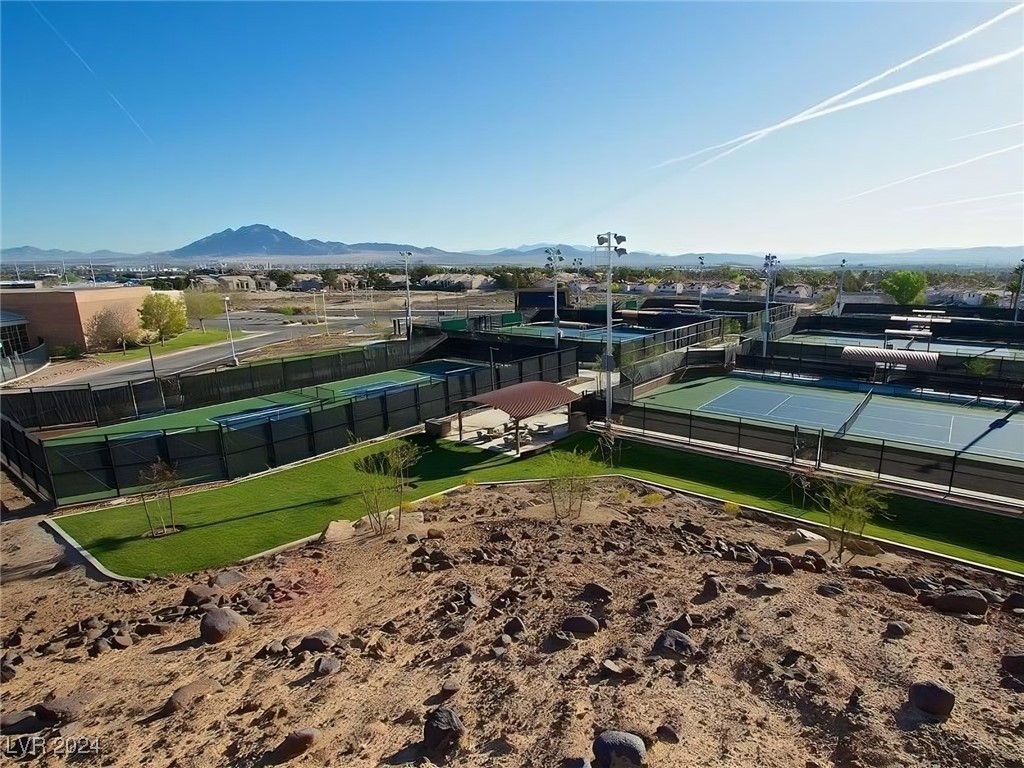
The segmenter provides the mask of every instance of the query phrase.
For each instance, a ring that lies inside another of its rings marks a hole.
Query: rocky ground
[[[732,516],[680,495],[653,496],[641,485],[607,481],[596,485],[580,519],[554,522],[543,487],[474,488],[419,507],[425,516],[382,538],[361,532],[344,542],[312,545],[232,570],[126,584],[93,582],[80,568],[6,570],[2,584],[3,740],[10,764],[58,765],[73,748],[81,765],[193,768],[272,765],[333,766],[407,765],[512,766],[790,766],[1024,766],[1024,597],[1021,583],[937,562],[880,554],[838,566],[822,555],[827,544],[770,523]],[[4,561],[35,562],[54,546],[31,518],[3,524]]]

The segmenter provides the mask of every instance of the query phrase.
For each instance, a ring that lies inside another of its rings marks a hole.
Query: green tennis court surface
[[[234,401],[91,429],[51,440],[46,442],[78,442],[106,435],[115,436],[137,436],[148,433],[223,426],[236,429],[271,420],[293,416],[320,402],[334,402],[375,396],[435,381],[443,381],[446,377],[471,373],[482,366],[471,362],[455,360],[436,360],[398,369],[292,390]]]
[[[1024,414],[983,407],[963,407],[942,403],[932,403],[876,394],[849,425],[846,435],[912,444],[917,447],[945,449],[1024,462]],[[662,387],[637,399],[643,404],[671,409],[684,409],[731,418],[749,419],[823,430],[833,434],[842,427],[864,401],[865,393],[839,391],[813,387],[733,378],[717,378]]]

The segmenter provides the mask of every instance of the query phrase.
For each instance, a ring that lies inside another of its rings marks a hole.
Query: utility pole
[[[223,299],[224,304],[231,351],[232,366],[238,366],[238,361],[235,348],[232,331],[230,320],[229,306],[230,298],[229,296],[224,296]]]
[[[841,269],[837,297],[837,315],[842,315],[842,304],[847,260],[843,259],[841,262]]]
[[[409,270],[409,261],[413,254],[409,251],[403,251],[399,253],[404,259],[405,276],[406,308],[406,334],[411,363],[412,328],[411,289]]]
[[[547,255],[546,260],[551,272],[553,287],[553,311],[554,339],[554,344],[556,351],[559,347],[559,324],[558,301],[558,283],[557,276],[558,264],[564,260],[559,248],[546,248],[545,251]]]
[[[597,235],[597,245],[607,250],[606,283],[606,338],[605,355],[602,363],[605,373],[605,421],[606,429],[610,432],[611,428],[612,408],[612,373],[615,367],[612,330],[613,326],[612,299],[612,275],[613,253],[620,257],[628,253],[622,244],[626,242],[626,236],[611,232]]]
[[[705,256],[698,256],[699,266],[699,299],[698,304],[699,312],[702,313],[703,309],[704,281]]]
[[[763,273],[765,277],[765,306],[763,322],[763,334],[762,357],[767,358],[767,353],[770,330],[770,300],[772,292],[773,283],[777,274],[780,264],[778,257],[772,254],[765,254]]]
[[[490,373],[490,377],[491,389],[493,392],[496,388],[496,381],[494,363],[494,351],[497,349],[494,347],[489,347]]]

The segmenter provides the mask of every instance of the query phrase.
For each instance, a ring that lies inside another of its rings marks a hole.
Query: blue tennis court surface
[[[847,435],[866,437],[1024,461],[1024,417],[986,408],[968,409],[936,404],[904,403],[897,398],[875,396],[847,429]],[[835,432],[844,424],[864,398],[863,394],[840,393],[824,394],[795,392],[791,389],[776,391],[767,386],[739,385],[729,391],[704,403],[696,411],[756,419]]]
[[[607,328],[603,326],[592,326],[568,325],[561,323],[558,327],[563,339],[580,340],[592,340],[599,341],[605,339],[607,335]],[[503,327],[497,332],[505,334],[546,338],[554,338],[556,330],[553,324],[544,322],[525,325]],[[613,341],[619,341],[628,340],[655,333],[653,329],[613,325],[612,332]]]

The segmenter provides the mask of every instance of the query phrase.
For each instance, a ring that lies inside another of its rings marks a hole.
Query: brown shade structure
[[[480,405],[485,405],[506,412],[515,423],[516,449],[519,454],[519,421],[569,404],[581,398],[579,394],[560,384],[542,381],[532,381],[513,385],[486,393],[464,398],[458,402],[468,402]],[[461,437],[461,409],[459,416]]]

